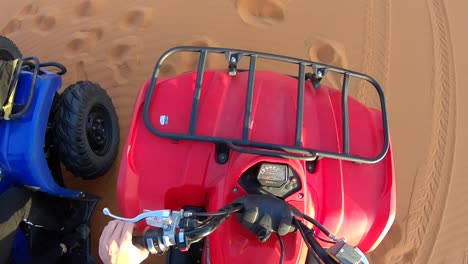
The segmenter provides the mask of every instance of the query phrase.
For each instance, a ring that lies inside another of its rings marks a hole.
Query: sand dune
[[[120,119],[122,140],[126,136],[134,99],[140,86],[150,75],[156,60],[163,51],[177,45],[220,46],[269,52],[318,61],[363,72],[376,78],[384,88],[387,98],[391,136],[394,149],[397,186],[397,211],[396,220],[388,235],[377,249],[369,254],[373,263],[468,263],[468,196],[466,192],[468,167],[463,154],[468,145],[466,138],[468,105],[462,100],[468,99],[468,91],[462,86],[467,82],[468,56],[467,20],[465,12],[468,7],[468,2],[439,0],[392,1],[388,0],[344,1],[266,0],[182,1],[123,1],[97,0],[75,1],[39,0],[3,2],[0,20],[0,33],[13,39],[23,51],[24,55],[36,55],[43,61],[53,60],[62,62],[70,69],[64,80],[65,86],[81,79],[88,79],[100,83],[113,98]],[[118,213],[115,194],[117,163],[108,175],[94,181],[86,182],[67,176],[67,181],[74,186],[104,197],[93,216],[93,240],[96,247],[101,230],[108,220],[99,213],[105,205]],[[163,75],[172,75],[195,68],[195,58],[187,55],[170,60],[161,69]],[[369,105],[376,106],[378,102],[369,89],[357,89],[350,94]],[[209,68],[224,65],[221,59],[214,57],[208,60]],[[261,64],[262,68],[288,69],[283,65]],[[337,86],[340,80],[331,76],[326,80],[329,85]],[[363,185],[363,190],[373,187]]]

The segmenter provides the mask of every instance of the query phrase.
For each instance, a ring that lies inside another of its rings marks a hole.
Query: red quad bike
[[[120,168],[117,190],[120,207],[124,217],[114,216],[106,207],[103,213],[113,218],[136,223],[143,235],[134,237],[134,243],[149,250],[153,254],[167,254],[166,262],[174,263],[369,263],[364,254],[375,249],[386,235],[395,218],[395,187],[393,161],[388,130],[384,94],[378,83],[371,77],[360,73],[306,60],[252,51],[191,46],[174,48],[165,52],[155,66],[152,78],[144,83],[137,98]],[[179,52],[199,52],[198,70],[167,78],[158,77],[163,62],[170,56]],[[380,109],[369,108],[347,95],[351,78],[361,79],[370,83],[378,93],[380,100]],[[257,59],[277,60],[297,65],[297,77],[275,72],[256,70]],[[213,52],[226,55],[227,69],[205,70],[206,57]],[[342,73],[342,89],[332,89],[319,82],[329,72]],[[249,57],[249,68],[243,70],[237,67],[239,62]]]

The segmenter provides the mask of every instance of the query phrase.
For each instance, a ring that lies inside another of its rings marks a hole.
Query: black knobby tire
[[[0,36],[0,60],[5,60],[7,61],[22,58],[22,54],[18,47],[15,44],[15,43],[6,37],[2,36]]]
[[[98,85],[88,81],[82,81],[67,87],[61,95],[54,117],[55,125],[55,143],[58,147],[58,153],[65,167],[76,176],[85,179],[94,179],[105,174],[110,169],[116,158],[118,150],[119,141],[119,128],[117,116],[111,99],[103,88]]]

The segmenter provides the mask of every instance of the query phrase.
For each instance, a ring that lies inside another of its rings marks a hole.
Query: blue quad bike
[[[77,238],[73,248],[61,257],[59,263],[95,263],[90,253],[90,218],[100,197],[84,192],[67,188],[62,177],[62,165],[75,176],[85,179],[94,179],[105,174],[109,170],[117,156],[119,141],[119,126],[117,116],[111,99],[103,88],[89,81],[81,81],[67,87],[63,92],[59,93],[62,83],[61,75],[65,74],[67,70],[62,64],[54,62],[40,63],[37,57],[23,57],[16,45],[8,38],[0,36],[0,69],[0,83],[4,83],[4,89],[0,91],[0,195],[11,188],[22,188],[46,202],[49,208],[47,216],[51,221],[60,223],[61,227],[54,230],[47,229],[22,221],[16,231],[14,244],[11,252],[1,252],[0,254],[10,254],[10,260],[14,263],[29,263],[33,257],[59,242],[63,238],[71,235]]]

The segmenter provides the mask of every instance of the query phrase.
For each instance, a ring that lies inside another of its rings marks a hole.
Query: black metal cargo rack
[[[154,68],[149,89],[145,97],[144,110],[144,122],[148,129],[154,134],[158,136],[175,140],[189,140],[209,142],[226,145],[233,150],[246,153],[310,161],[316,160],[320,158],[331,158],[369,164],[376,163],[384,158],[389,148],[389,135],[384,93],[377,81],[370,76],[357,72],[316,62],[278,55],[253,51],[212,47],[188,46],[179,46],[168,50],[160,57]],[[287,146],[253,141],[248,139],[249,125],[251,119],[252,101],[256,69],[257,58],[267,59],[287,62],[298,65],[298,87],[295,142],[295,146]],[[224,138],[196,135],[195,131],[200,97],[206,59],[209,53],[217,53],[225,55],[228,63],[229,75],[235,76],[237,72],[237,66],[241,58],[246,56],[250,57],[248,83],[242,133],[242,139]],[[198,67],[188,133],[172,133],[160,131],[154,127],[150,119],[149,110],[162,63],[170,56],[178,52],[195,52],[199,53]],[[320,85],[320,81],[329,71],[343,74],[342,93],[342,129],[343,133],[342,144],[342,153],[331,152],[315,149],[310,149],[302,147],[302,131],[304,112],[304,97],[305,81],[309,78],[317,89]],[[370,83],[377,90],[380,100],[380,110],[382,115],[384,143],[381,150],[376,157],[363,157],[350,154],[348,102],[349,83],[350,77],[360,78]],[[311,67],[313,74],[306,74],[306,67]]]

